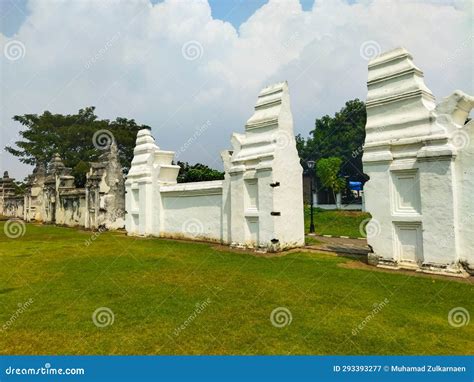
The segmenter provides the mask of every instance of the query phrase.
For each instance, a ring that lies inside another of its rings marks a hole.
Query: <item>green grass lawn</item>
[[[447,323],[450,309],[462,307],[474,315],[473,285],[465,282],[356,268],[352,260],[327,254],[295,253],[273,257],[255,256],[208,244],[156,239],[141,239],[128,237],[121,233],[108,232],[100,234],[87,246],[85,241],[91,238],[92,232],[49,226],[26,225],[25,236],[15,239],[6,238],[0,223],[0,354],[474,354],[474,324],[456,328]],[[93,313],[100,307],[110,308],[114,316],[113,324],[97,328],[92,319]],[[273,310],[282,307],[288,309],[292,317],[291,323],[283,327],[274,327],[269,319]],[[388,300],[380,310],[373,307]]]
[[[359,237],[364,237],[360,231],[360,224],[365,220],[370,218],[370,214],[365,212],[358,211],[326,210],[315,208],[314,211],[315,234],[324,235]],[[305,207],[305,224],[306,232],[309,233],[310,219],[310,211],[309,207]]]

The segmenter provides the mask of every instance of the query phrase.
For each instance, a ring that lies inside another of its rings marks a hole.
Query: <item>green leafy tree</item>
[[[211,168],[205,165],[198,163],[194,165],[190,165],[186,162],[179,161],[176,163],[180,166],[180,170],[178,176],[178,183],[196,182],[203,181],[220,180],[224,178],[224,173],[220,171]]]
[[[344,190],[346,186],[346,182],[345,178],[341,177],[340,174],[341,169],[342,159],[337,157],[330,157],[321,159],[317,162],[316,167],[317,174],[323,186],[333,192],[334,200],[336,200],[336,194]]]
[[[15,195],[23,195],[25,191],[26,187],[26,186],[25,182],[21,181],[15,181],[13,184]]]
[[[321,159],[336,156],[342,159],[341,172],[348,176],[353,180],[365,181],[368,178],[363,174],[362,161],[362,149],[365,137],[366,111],[364,102],[356,99],[346,102],[344,107],[332,116],[327,115],[315,120],[315,128],[310,133],[310,137],[304,139],[300,134],[296,138],[297,148],[304,167],[306,166],[306,161],[311,159],[317,161]]]
[[[72,168],[75,176],[77,186],[83,186],[89,162],[97,160],[104,151],[100,149],[100,145],[94,144],[94,134],[103,131],[102,135],[114,139],[118,147],[119,157],[124,170],[128,170],[133,158],[133,151],[138,130],[149,127],[144,125],[138,125],[133,119],[119,118],[113,121],[99,120],[95,113],[95,107],[89,107],[79,110],[78,114],[53,114],[47,111],[40,115],[33,114],[17,115],[12,118],[23,125],[24,129],[20,133],[22,139],[16,142],[16,147],[7,146],[5,150],[18,158],[21,162],[32,165],[39,163],[47,164],[56,152],[59,153],[65,165]]]
[[[90,164],[82,160],[80,160],[72,169],[72,171],[71,175],[74,176],[76,184],[81,186],[85,185],[86,179],[86,175],[90,168]]]

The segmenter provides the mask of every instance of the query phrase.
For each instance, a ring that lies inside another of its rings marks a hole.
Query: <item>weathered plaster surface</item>
[[[124,180],[115,143],[113,143],[108,151],[104,152],[98,163],[91,163],[91,168],[87,176],[86,188],[82,189],[75,188],[74,179],[70,174],[71,170],[64,165],[59,155],[55,155],[47,166],[40,164],[36,167],[28,179],[26,192],[21,196],[15,195],[12,185],[13,179],[9,178],[7,172],[0,182],[0,214],[7,216],[22,218],[27,221],[33,221],[57,224],[69,226],[81,226],[94,229],[100,228],[111,229],[125,228],[125,197]]]
[[[465,122],[474,104],[474,98],[460,91],[456,91],[436,105],[434,97],[423,81],[423,73],[415,65],[410,54],[402,47],[381,55],[369,62],[366,135],[363,158],[364,170],[370,177],[364,188],[366,208],[372,215],[371,230],[367,238],[374,251],[370,261],[380,266],[416,269],[420,271],[464,275],[474,269],[473,231],[474,203],[472,204],[474,155],[473,124]]]

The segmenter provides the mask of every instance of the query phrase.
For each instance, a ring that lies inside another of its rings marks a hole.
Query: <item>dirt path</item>
[[[310,236],[319,242],[306,246],[312,249],[315,249],[325,251],[329,251],[339,253],[343,253],[359,255],[367,255],[370,251],[369,247],[366,240],[358,239],[331,237],[322,236],[314,235],[316,236]]]

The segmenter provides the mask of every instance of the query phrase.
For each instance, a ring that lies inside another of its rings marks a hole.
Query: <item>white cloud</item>
[[[315,117],[336,111],[351,97],[365,98],[367,62],[360,54],[361,44],[373,40],[372,46],[383,51],[402,45],[411,51],[417,64],[425,73],[427,84],[439,99],[457,88],[472,93],[472,13],[467,2],[417,2],[374,0],[352,5],[340,0],[317,0],[311,11],[304,12],[297,0],[271,1],[259,9],[236,31],[231,24],[213,19],[207,1],[168,1],[152,6],[148,0],[122,1],[53,1],[29,0],[30,15],[16,35],[10,38],[0,35],[2,49],[8,41],[17,40],[25,45],[25,57],[14,61],[2,57],[1,108],[2,146],[16,139],[20,126],[10,119],[15,114],[40,113],[47,109],[54,112],[73,113],[84,106],[95,105],[101,118],[127,117],[151,126],[158,143],[163,149],[178,150],[206,120],[211,124],[180,159],[220,166],[219,150],[230,146],[229,138],[233,131],[241,132],[261,87],[275,81],[289,80],[296,131],[306,135],[313,127]],[[3,153],[1,167],[20,179],[30,170],[8,154]],[[190,60],[183,56],[183,43],[198,41],[198,58]]]

